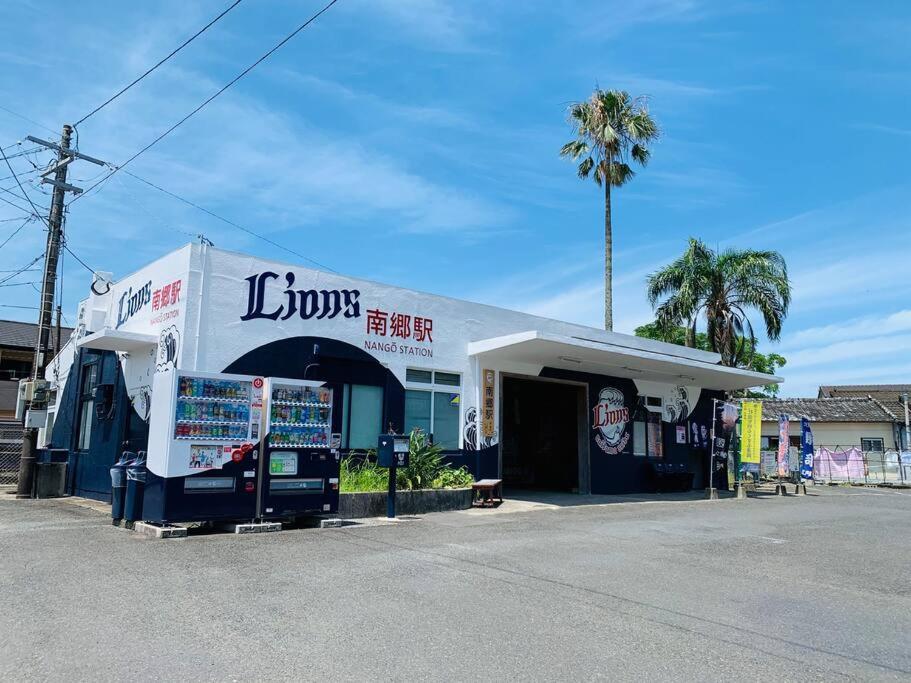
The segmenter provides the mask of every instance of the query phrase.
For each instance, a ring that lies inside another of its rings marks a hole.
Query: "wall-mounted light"
[[[572,357],[563,356],[559,356],[558,358],[563,361],[577,364],[581,364],[583,361],[579,359]]]
[[[697,378],[693,377],[684,375],[679,375],[679,378],[682,379],[691,381],[695,382]]]

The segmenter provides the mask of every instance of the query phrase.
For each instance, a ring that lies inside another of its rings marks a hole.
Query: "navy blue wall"
[[[627,494],[652,490],[653,484],[651,465],[656,459],[633,455],[632,421],[644,410],[639,404],[638,393],[633,380],[553,368],[544,368],[539,376],[586,383],[588,387],[588,414],[591,493],[599,494]],[[615,454],[606,453],[596,442],[597,430],[592,428],[593,420],[592,409],[598,402],[601,389],[612,386],[622,392],[630,417],[627,427],[628,439],[619,452]],[[693,486],[700,487],[703,480],[707,452],[696,445],[676,443],[676,425],[663,422],[662,441],[664,456],[659,462],[676,464],[681,463],[696,476]],[[690,419],[700,419],[710,426],[712,396],[721,397],[721,392],[703,391]],[[680,423],[689,429],[689,419]]]
[[[141,450],[147,442],[147,425],[135,415],[129,401],[115,353],[80,350],[66,385],[53,432],[53,445],[71,451],[68,491],[72,494],[107,500],[110,495],[109,469],[124,449]],[[652,485],[650,459],[633,455],[632,422],[642,410],[634,382],[629,379],[545,367],[541,377],[587,383],[591,492],[601,494],[620,494],[647,491]],[[384,388],[384,426],[391,422],[400,431],[404,422],[404,387],[392,373],[369,354],[347,343],[319,337],[295,337],[270,343],[249,352],[223,370],[227,373],[306,379],[326,382],[340,393],[342,383],[375,384]],[[703,391],[689,419],[685,421],[688,444],[677,444],[675,425],[663,423],[664,463],[683,463],[695,476],[694,486],[704,486],[707,468],[707,450],[690,443],[690,421],[711,426],[712,397],[722,398],[721,392]],[[91,446],[85,451],[76,450],[78,435],[79,389],[85,366],[91,363],[99,364],[99,383],[114,384],[113,411],[101,417],[93,413]],[[598,403],[600,390],[610,386],[622,392],[630,418],[626,427],[628,438],[617,453],[605,453],[596,440],[598,430],[592,428],[592,407]],[[476,478],[499,477],[499,446],[473,443],[477,438],[473,425],[465,424],[465,450],[446,453],[446,459],[454,465],[467,467]],[[334,412],[333,431],[341,432],[342,410]],[[716,484],[726,488],[726,477],[719,476]],[[313,356],[314,345],[319,345],[319,355]]]
[[[67,476],[67,493],[102,500],[110,500],[110,467],[119,457],[124,447],[129,414],[133,410],[127,394],[119,362],[114,352],[102,352],[80,349],[65,385],[59,411],[55,419],[51,440],[53,447],[68,449],[70,453]],[[92,364],[98,364],[97,384],[113,384],[114,389],[111,409],[100,415],[94,410],[91,415],[92,425],[90,447],[82,451],[78,450],[80,398],[79,393],[85,368]]]

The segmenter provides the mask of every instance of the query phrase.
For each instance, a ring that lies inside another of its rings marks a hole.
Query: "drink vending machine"
[[[339,499],[339,445],[332,432],[333,402],[333,390],[317,382],[287,379],[267,378],[265,382],[263,420],[263,457],[259,464],[258,517],[265,519],[285,517],[314,512],[337,512]]]
[[[163,522],[251,519],[256,518],[258,443],[261,439],[264,378],[173,370],[156,374],[153,380],[147,467],[149,472],[146,484],[143,518],[150,521]]]

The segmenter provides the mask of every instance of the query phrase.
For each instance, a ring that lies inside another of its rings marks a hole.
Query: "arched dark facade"
[[[384,391],[383,420],[383,432],[391,422],[396,431],[402,431],[404,422],[404,387],[395,375],[375,358],[360,348],[342,341],[323,337],[297,336],[270,342],[248,352],[227,366],[223,373],[318,381],[324,382],[333,389],[336,397],[336,409],[333,416],[333,431],[340,432],[342,415],[340,398],[343,384],[360,384],[382,387]]]

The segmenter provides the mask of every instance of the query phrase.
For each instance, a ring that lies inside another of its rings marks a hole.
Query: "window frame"
[[[99,385],[101,372],[100,361],[96,359],[82,365],[78,399],[78,416],[79,422],[78,427],[75,431],[76,443],[76,450],[82,452],[89,451],[91,444],[91,438],[93,423],[95,417],[94,394],[95,388]],[[91,371],[92,381],[91,386],[87,387],[87,379]],[[86,433],[86,420],[88,420],[88,430]]]
[[[435,443],[434,435],[436,428],[436,415],[434,395],[438,393],[453,394],[459,396],[459,410],[457,424],[462,425],[462,401],[463,393],[462,389],[463,373],[456,371],[411,367],[406,369],[406,380],[404,384],[405,391],[422,391],[430,394],[430,439]],[[428,383],[407,379],[408,370],[420,372],[429,372],[432,380]],[[452,375],[458,377],[458,385],[436,383],[436,376],[438,372],[447,375]],[[463,446],[463,437],[461,429],[457,429],[457,442],[454,450],[460,450]],[[407,424],[403,427],[408,429]]]
[[[380,390],[380,422],[378,429],[377,435],[384,433],[385,429],[383,423],[383,419],[385,412],[385,407],[386,395],[385,388],[379,385],[371,384],[364,384],[353,382],[342,383],[341,389],[342,393],[341,440],[341,446],[342,450],[352,450],[356,451],[367,450],[376,446],[364,448],[350,447],[350,441],[351,437],[352,401],[353,388],[357,386],[372,387]]]
[[[861,451],[864,453],[870,452],[877,453],[885,453],[885,439],[881,437],[861,437],[860,439]],[[864,442],[878,442],[881,447],[878,449],[869,449],[864,447]]]

